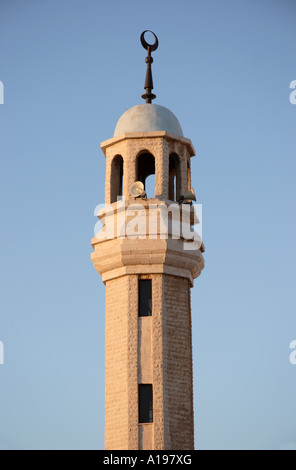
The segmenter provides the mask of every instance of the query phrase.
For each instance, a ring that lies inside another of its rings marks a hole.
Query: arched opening
[[[180,160],[179,156],[175,153],[174,153],[170,155],[169,160],[169,199],[173,201],[178,201],[181,195],[181,169]]]
[[[191,175],[190,162],[190,158],[188,158],[187,163],[187,185],[188,191],[191,187]]]
[[[145,181],[145,190],[148,198],[149,197],[154,197],[155,193],[155,174],[152,174],[148,176]]]
[[[123,159],[121,155],[118,155],[113,158],[111,165],[111,203],[112,203],[116,202],[118,197],[122,197],[123,193]]]
[[[148,197],[154,197],[155,193],[155,159],[153,155],[149,152],[145,151],[138,156],[137,161],[137,180],[143,182],[147,196]]]

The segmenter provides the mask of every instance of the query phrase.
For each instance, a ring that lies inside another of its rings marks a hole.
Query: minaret
[[[174,114],[166,108],[152,103],[154,97],[151,67],[152,61],[151,52],[157,50],[158,42],[156,35],[153,46],[145,41],[145,31],[141,36],[141,41],[148,53],[146,60],[147,68],[144,99],[145,103],[130,108],[118,120],[113,137],[101,144],[106,160],[105,207],[97,214],[103,225],[102,230],[91,240],[94,251],[91,256],[95,267],[101,276],[106,288],[105,333],[105,450],[194,450],[192,355],[190,290],[204,266],[203,245],[194,232],[187,231],[196,222],[196,217],[192,203],[191,179],[190,160],[196,154],[191,141],[184,137],[180,124]],[[155,174],[155,185],[154,194],[149,194],[146,186],[147,178]]]

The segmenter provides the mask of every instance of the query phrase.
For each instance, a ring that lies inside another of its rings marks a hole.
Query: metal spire
[[[158,47],[158,39],[156,35],[151,31],[149,30],[145,30],[141,35],[140,39],[141,39],[142,46],[146,49],[148,54],[145,60],[147,64],[147,68],[145,81],[144,88],[146,89],[146,93],[142,95],[142,98],[146,100],[146,103],[151,103],[154,98],[155,100],[156,96],[156,95],[150,92],[153,88],[153,81],[152,77],[151,64],[153,63],[153,59],[151,55],[151,52],[156,50]],[[155,41],[153,45],[147,43],[145,40],[144,36],[146,32],[150,32],[154,35]]]

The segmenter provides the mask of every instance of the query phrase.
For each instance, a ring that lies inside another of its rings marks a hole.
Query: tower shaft
[[[150,275],[129,275],[106,281],[106,346],[105,365],[106,369],[105,384],[106,407],[105,412],[105,449],[192,449],[194,445],[192,381],[191,317],[190,312],[190,281],[186,279],[164,274],[154,274]],[[151,423],[139,423],[139,387],[143,384],[151,384],[153,391],[153,405]],[[142,278],[152,280],[152,316],[138,317],[139,282]]]

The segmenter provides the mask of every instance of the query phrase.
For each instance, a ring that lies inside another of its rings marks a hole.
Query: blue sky
[[[93,214],[95,206],[103,201],[105,162],[99,143],[112,137],[117,120],[126,109],[141,102],[145,73],[145,53],[138,39],[142,31],[151,28],[159,37],[159,49],[154,53],[153,76],[157,103],[167,107],[178,116],[185,136],[191,139],[198,153],[192,163],[192,179],[199,203],[203,203],[203,231],[206,267],[192,291],[194,367],[195,443],[199,449],[278,449],[296,446],[296,367],[289,363],[289,343],[296,338],[295,265],[295,204],[296,106],[289,103],[290,81],[295,80],[296,2],[291,0],[219,0],[149,1],[149,9],[143,1],[55,0],[0,0],[0,79],[4,85],[4,104],[0,105],[1,284],[0,340],[5,346],[5,364],[0,366],[0,449],[103,449],[104,442],[104,287],[90,260],[91,240],[96,220]]]

